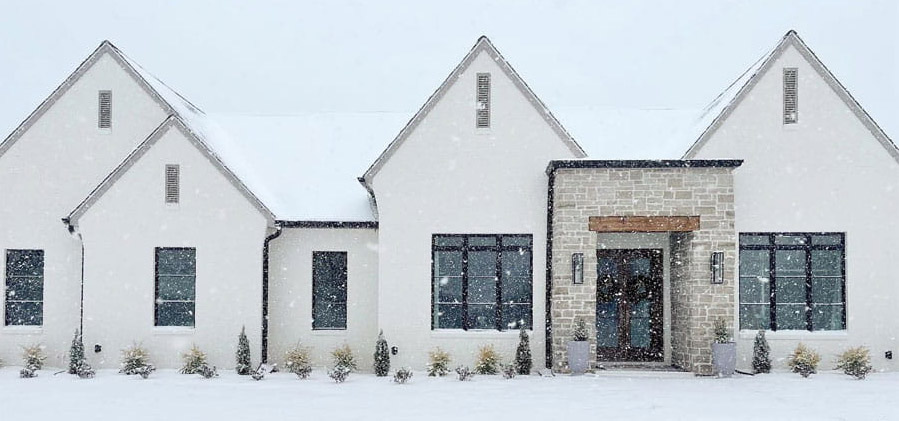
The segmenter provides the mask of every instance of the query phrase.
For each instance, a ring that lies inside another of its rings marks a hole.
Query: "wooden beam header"
[[[686,232],[699,230],[700,226],[700,216],[606,216],[604,217],[589,217],[589,230],[600,232]]]

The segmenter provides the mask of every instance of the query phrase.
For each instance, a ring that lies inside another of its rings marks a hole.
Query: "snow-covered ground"
[[[370,374],[353,374],[344,384],[335,384],[319,369],[307,381],[286,373],[270,374],[260,382],[226,371],[218,378],[208,380],[170,370],[155,372],[148,380],[121,375],[112,370],[101,370],[95,379],[83,380],[44,369],[35,379],[18,379],[18,367],[0,368],[0,420],[67,420],[276,420],[295,419],[318,420],[384,419],[395,420],[515,420],[657,419],[872,420],[899,420],[899,402],[895,398],[899,383],[899,373],[878,373],[861,382],[837,372],[824,372],[806,380],[790,372],[728,379],[701,378],[685,373],[602,372],[598,375],[542,377],[536,375],[506,380],[499,376],[478,376],[469,382],[460,382],[453,377],[431,378],[418,371],[410,384],[399,385]]]

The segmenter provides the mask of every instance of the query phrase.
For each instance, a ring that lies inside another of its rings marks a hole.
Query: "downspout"
[[[554,200],[553,196],[555,173],[555,168],[551,163],[548,172],[547,216],[546,237],[546,267],[545,274],[546,278],[545,303],[545,364],[546,368],[551,370],[553,366],[552,343],[552,270],[553,224],[553,220]]]
[[[276,223],[275,227],[276,231],[271,235],[267,236],[264,241],[263,251],[262,280],[262,327],[261,350],[261,359],[262,363],[267,363],[268,345],[268,331],[269,307],[268,303],[269,291],[269,243],[273,240],[281,235],[282,231],[282,227]]]
[[[84,315],[84,282],[85,258],[84,253],[85,249],[82,234],[79,232],[75,234],[75,228],[68,217],[62,219],[63,223],[66,225],[68,232],[74,236],[77,236],[80,243],[81,249],[80,287],[79,319],[79,331],[83,337],[84,331],[83,327]]]

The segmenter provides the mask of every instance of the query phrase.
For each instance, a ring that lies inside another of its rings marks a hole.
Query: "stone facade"
[[[598,233],[589,230],[588,221],[591,216],[700,216],[700,227],[694,232],[670,232],[670,340],[665,343],[672,365],[703,374],[711,373],[711,347],[714,319],[725,318],[731,326],[735,326],[735,282],[733,269],[737,258],[733,181],[732,170],[740,164],[693,167],[682,161],[667,161],[669,165],[656,167],[624,168],[607,166],[589,167],[590,161],[580,161],[568,166],[550,167],[552,243],[552,263],[551,316],[553,369],[565,370],[567,366],[566,343],[571,340],[574,323],[577,318],[583,318],[595,333],[597,267],[596,254]],[[710,256],[713,251],[723,251],[725,256],[724,284],[711,284]],[[572,253],[584,253],[584,283],[576,285],[572,284],[570,260]],[[592,357],[596,359],[596,341],[593,333],[590,340]]]

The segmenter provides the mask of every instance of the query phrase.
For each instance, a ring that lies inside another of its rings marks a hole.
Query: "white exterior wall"
[[[331,353],[336,347],[346,344],[354,351],[360,371],[372,371],[374,348],[378,333],[378,232],[374,229],[306,228],[284,228],[280,236],[270,242],[269,289],[269,361],[283,365],[283,356],[298,343],[310,348],[313,367],[332,367]],[[347,326],[345,330],[312,330],[312,257],[314,251],[330,251],[347,252]],[[392,337],[388,335],[387,339],[392,346]]]
[[[142,343],[150,353],[152,362],[162,368],[179,368],[182,363],[181,355],[194,344],[207,353],[209,364],[228,369],[234,368],[238,333],[244,325],[251,347],[254,365],[260,361],[262,313],[262,251],[267,225],[266,219],[240,191],[177,128],[171,128],[87,210],[78,222],[78,232],[82,235],[85,247],[84,336],[89,362],[98,367],[117,367],[120,361],[120,350],[135,342]],[[196,247],[196,306],[195,327],[154,327],[155,274],[155,247]],[[164,198],[164,169],[166,164],[180,164],[180,204],[166,204]],[[102,344],[103,350],[99,355],[92,352],[95,343]]]
[[[899,165],[870,132],[794,47],[790,46],[693,158],[738,158],[746,161],[735,173],[736,228],[738,232],[846,232],[847,331],[836,332],[778,331],[767,335],[775,365],[784,368],[787,354],[801,341],[818,350],[823,359],[822,367],[833,367],[834,356],[849,346],[870,346],[874,369],[897,369],[896,360],[884,359],[884,351],[899,351],[896,333],[899,325],[892,310],[899,295],[899,285],[896,281],[895,266],[899,253],[893,245],[899,241],[899,189]],[[799,117],[796,125],[782,125],[782,71],[783,67],[797,67],[799,72]],[[751,363],[754,332],[745,331],[737,335],[740,365],[747,368]]]
[[[79,326],[81,251],[79,240],[68,233],[61,220],[165,118],[164,110],[108,55],[104,55],[77,80],[0,158],[0,191],[5,199],[0,207],[0,257],[4,262],[0,267],[0,297],[5,297],[5,251],[9,249],[43,249],[45,253],[44,288],[44,318],[42,327],[0,327],[0,358],[8,364],[20,364],[21,345],[40,343],[46,346],[49,366],[64,366],[74,330]],[[111,90],[113,94],[112,129],[98,129],[98,90]],[[4,319],[4,304],[0,309],[0,326]]]
[[[392,364],[423,369],[427,363],[429,351],[438,346],[452,354],[453,364],[473,364],[479,346],[492,343],[506,360],[512,359],[518,340],[518,331],[494,331],[431,330],[431,234],[449,233],[470,234],[533,234],[533,327],[531,343],[535,369],[543,367],[545,346],[545,281],[547,178],[544,172],[549,159],[569,159],[575,156],[534,107],[487,53],[481,52],[374,177],[372,184],[378,204],[379,220],[379,326],[399,351]],[[477,72],[491,72],[491,128],[475,129],[476,77]]]

